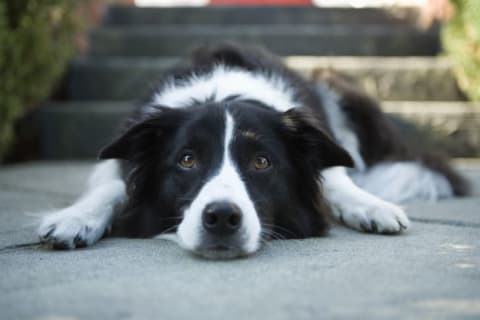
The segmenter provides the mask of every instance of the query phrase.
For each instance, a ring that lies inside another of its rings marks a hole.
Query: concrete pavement
[[[81,190],[92,163],[54,162],[2,167],[0,173],[0,319],[210,319],[480,319],[480,164],[461,163],[460,167],[475,183],[475,196],[467,199],[443,201],[435,204],[421,203],[409,205],[408,211],[413,221],[412,229],[400,236],[383,236],[362,234],[335,225],[328,237],[302,240],[273,241],[252,258],[230,261],[207,261],[192,257],[172,243],[161,240],[107,239],[88,249],[73,251],[51,251],[35,246],[21,246],[36,241],[34,231],[38,217],[37,212],[69,204]]]

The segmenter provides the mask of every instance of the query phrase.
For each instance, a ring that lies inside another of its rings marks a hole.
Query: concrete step
[[[263,46],[280,55],[345,55],[364,56],[368,55],[387,56],[404,56],[409,55],[428,56],[435,55],[440,51],[440,46],[437,28],[422,30],[409,26],[365,25],[361,26],[343,25],[227,25],[219,27],[218,25],[171,25],[165,26],[105,27],[93,31],[91,35],[91,56],[175,56],[182,55],[196,45],[202,43],[216,43],[220,41],[237,41],[243,43]]]
[[[37,130],[39,154],[39,158],[44,159],[95,159],[101,148],[107,144],[121,127],[122,121],[129,113],[132,109],[133,102],[105,102],[91,101],[89,102],[74,102],[52,103],[37,110],[33,116],[33,127]]]
[[[365,24],[414,24],[418,18],[418,10],[411,8],[382,9],[376,8],[353,9],[349,8],[323,8],[300,6],[274,7],[270,6],[260,7],[251,7],[219,6],[194,8],[190,7],[157,8],[153,7],[142,8],[138,7],[110,6],[105,19],[105,25],[154,25],[187,24],[197,25],[208,24],[244,24],[248,25],[255,24],[259,25],[284,24],[322,24],[326,25],[341,24],[350,24],[354,25]]]
[[[381,100],[456,100],[464,99],[452,74],[449,62],[445,59],[439,58],[411,57],[297,57],[285,58],[287,64],[301,73],[308,78],[315,79],[324,71],[333,69],[343,73],[357,80],[369,94]],[[171,58],[115,58],[101,59],[79,59],[72,63],[67,81],[68,97],[75,100],[126,100],[139,98],[146,92],[163,71],[174,64],[179,59]]]
[[[38,110],[35,116],[35,127],[39,128],[38,136],[42,159],[90,159],[95,158],[99,151],[112,137],[124,118],[132,108],[132,102],[106,102],[91,101],[87,102],[53,103]],[[480,156],[480,106],[462,102],[387,102],[383,103],[383,108],[391,115],[408,120],[416,126],[414,131],[412,126],[404,126],[404,134],[407,139],[418,145],[433,146],[446,151],[449,155],[457,157],[467,157]]]

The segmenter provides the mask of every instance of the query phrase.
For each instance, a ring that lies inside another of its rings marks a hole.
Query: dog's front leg
[[[324,192],[332,208],[332,213],[335,219],[352,228],[362,231],[380,233],[397,233],[409,227],[409,220],[402,208],[392,203],[383,200],[367,192],[355,185],[348,175],[345,167],[334,167],[322,171]]]
[[[91,245],[98,241],[109,227],[116,209],[122,204],[126,197],[125,183],[121,177],[118,160],[107,160],[96,166],[89,180],[88,187],[84,195],[72,205],[66,208],[51,213],[44,217],[38,230],[38,235],[42,243],[48,244],[57,249],[72,249]]]

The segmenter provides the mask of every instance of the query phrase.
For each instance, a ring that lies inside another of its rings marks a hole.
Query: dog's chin
[[[207,246],[200,246],[193,250],[192,251],[194,254],[202,258],[214,260],[224,260],[242,258],[252,254],[246,251],[245,249],[237,247],[222,245],[211,245]]]
[[[195,237],[189,237],[189,233],[183,233],[177,230],[176,242],[184,249],[198,257],[215,260],[220,260],[242,258],[253,255],[260,247],[261,241],[253,241],[253,239],[242,232],[238,232],[231,235],[213,235],[202,231]],[[187,237],[183,236],[186,234]]]

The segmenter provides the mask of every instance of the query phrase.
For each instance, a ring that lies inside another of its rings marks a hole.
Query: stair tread
[[[186,25],[180,24],[178,25],[148,26],[103,26],[92,31],[93,35],[104,33],[119,33],[123,35],[139,34],[143,35],[160,34],[185,34],[185,32],[196,34],[243,34],[245,33],[262,34],[291,35],[289,34],[302,35],[341,35],[346,33],[351,34],[387,34],[396,33],[403,34],[408,31],[420,34],[438,34],[438,28],[423,29],[410,25],[400,25],[386,26],[382,24],[366,24],[361,26],[349,25],[321,25],[317,24],[273,25],[223,25],[220,27],[217,25]]]
[[[306,56],[287,56],[283,58],[286,64],[294,68],[299,68],[327,66],[332,66],[336,68],[362,69],[373,68],[399,68],[406,69],[429,68],[450,68],[451,66],[448,58],[435,56],[336,56]],[[73,63],[79,65],[92,65],[100,67],[129,67],[133,66],[143,68],[170,66],[182,59],[178,57],[150,57],[146,56],[142,57],[120,56],[110,56],[108,57],[85,57],[74,59]]]

